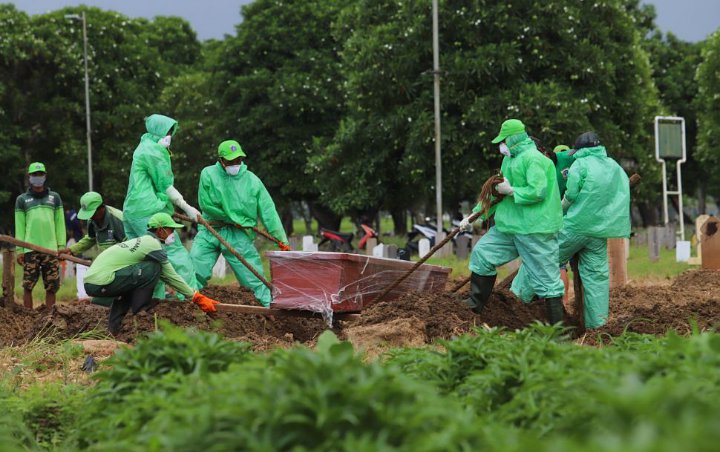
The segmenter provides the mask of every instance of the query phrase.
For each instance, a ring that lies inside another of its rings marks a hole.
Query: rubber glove
[[[469,215],[463,218],[460,223],[459,226],[460,231],[466,231],[468,232],[472,231],[472,226],[469,220]]]
[[[196,209],[188,204],[178,190],[174,186],[170,186],[166,191],[168,197],[174,205],[181,209],[186,215],[196,221],[199,215],[200,217],[200,212]]]
[[[503,182],[500,183],[496,185],[496,189],[498,193],[505,195],[513,195],[514,191],[507,178],[503,178]]]
[[[279,249],[282,251],[291,251],[291,249],[289,245],[281,242],[279,244],[278,242]]]
[[[562,207],[563,211],[567,211],[570,206],[573,203],[570,201],[565,197],[563,197],[561,205],[562,205]]]
[[[193,295],[192,302],[198,305],[202,311],[207,313],[216,311],[215,305],[220,303],[206,296],[201,294],[200,292],[197,292]]]

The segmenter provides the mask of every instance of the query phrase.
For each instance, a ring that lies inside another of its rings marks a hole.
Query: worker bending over
[[[612,158],[608,157],[605,147],[600,145],[600,140],[594,132],[587,132],[578,136],[575,143],[574,163],[570,167],[567,180],[567,188],[562,204],[565,215],[563,226],[559,235],[559,263],[566,262],[577,253],[579,260],[579,272],[584,286],[584,323],[587,328],[597,328],[607,323],[609,308],[609,276],[607,250],[607,238],[630,237],[630,204],[629,181],[625,172]],[[535,292],[527,275],[519,271],[511,290],[525,301],[529,301]]]
[[[77,215],[79,219],[88,222],[87,234],[79,241],[70,247],[60,251],[60,253],[65,254],[79,255],[96,245],[101,252],[113,245],[127,240],[123,223],[123,212],[113,207],[104,204],[102,196],[96,192],[87,192],[80,199],[81,208]]]
[[[558,270],[558,249],[557,234],[562,224],[562,213],[559,192],[553,163],[541,153],[525,131],[524,123],[516,119],[509,119],[503,123],[499,134],[491,143],[500,143],[499,150],[504,156],[501,168],[504,181],[496,185],[496,190],[504,196],[495,209],[495,224],[475,245],[470,259],[471,281],[470,298],[465,301],[477,314],[483,310],[491,294],[497,275],[496,268],[520,256],[527,269],[529,283],[538,295],[546,299],[548,320],[553,324],[563,319],[562,297],[564,289]],[[461,224],[462,229],[468,225],[467,216]]]
[[[98,256],[93,262],[85,276],[85,288],[88,294],[95,297],[110,297],[115,298],[110,307],[108,330],[113,334],[119,332],[122,320],[130,309],[135,314],[151,305],[153,289],[160,279],[187,298],[198,304],[204,312],[214,312],[216,302],[194,290],[179,276],[169,261],[165,247],[168,237],[172,237],[176,229],[184,227],[174,222],[167,213],[157,213],[149,219],[145,235],[111,246]]]
[[[243,160],[246,155],[237,141],[228,140],[221,143],[218,148],[218,163],[203,169],[200,178],[198,193],[198,200],[203,216],[224,239],[249,262],[259,274],[264,274],[260,256],[253,243],[256,234],[251,228],[256,226],[258,216],[269,233],[283,244],[287,244],[287,238],[272,198],[259,178],[249,170]],[[197,280],[201,287],[205,286],[212,273],[212,269],[221,252],[229,263],[239,283],[253,291],[258,301],[264,306],[269,307],[272,298],[269,289],[229,251],[221,246],[221,242],[203,226],[199,224],[199,231],[194,239],[191,252]]]

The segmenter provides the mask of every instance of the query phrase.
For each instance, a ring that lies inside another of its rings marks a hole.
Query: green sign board
[[[683,157],[682,124],[681,122],[672,122],[660,121],[658,124],[658,154],[661,159],[680,159]]]

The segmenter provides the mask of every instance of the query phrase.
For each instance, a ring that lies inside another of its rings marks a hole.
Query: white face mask
[[[158,140],[158,144],[162,145],[163,147],[168,148],[171,144],[171,142],[172,136],[168,135]]]
[[[175,241],[175,234],[173,231],[173,233],[166,237],[164,241],[164,242],[166,245],[170,245],[174,243]]]
[[[42,187],[44,184],[46,180],[46,176],[29,176],[29,181],[32,186],[38,187]]]
[[[508,147],[505,143],[500,143],[499,147],[499,151],[502,155],[509,156],[511,155],[510,151]]]
[[[234,176],[238,174],[240,170],[241,166],[242,165],[233,165],[229,166],[226,166],[225,169],[227,174],[231,176]]]

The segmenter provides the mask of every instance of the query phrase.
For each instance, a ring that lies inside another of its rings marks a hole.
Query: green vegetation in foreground
[[[37,383],[22,389],[11,384],[11,376],[0,379],[0,438],[5,450],[293,450],[487,450],[510,451],[533,450],[648,451],[679,450],[691,443],[694,450],[714,450],[720,436],[720,335],[696,332],[690,337],[625,334],[604,347],[581,347],[565,338],[561,329],[538,324],[514,334],[493,329],[441,342],[442,348],[395,349],[381,361],[368,363],[346,342],[339,342],[329,331],[320,336],[316,350],[299,347],[262,354],[252,353],[247,344],[224,341],[213,333],[186,331],[167,325],[102,364],[94,386]]]

